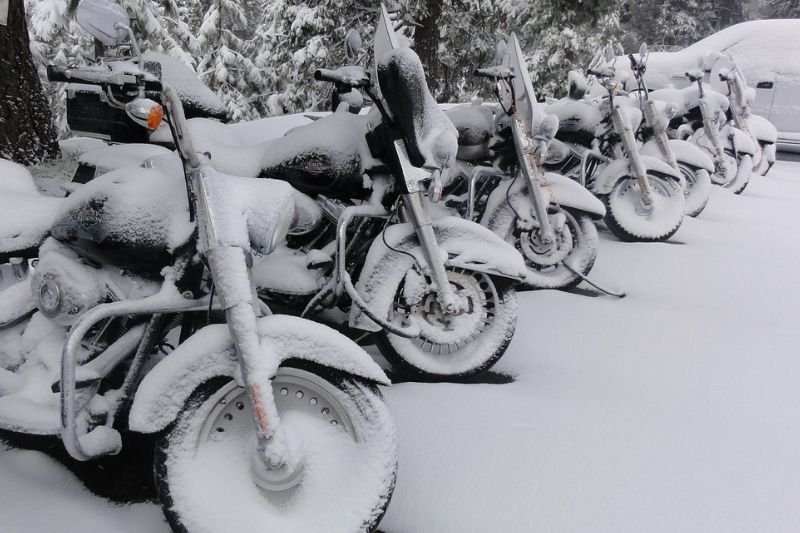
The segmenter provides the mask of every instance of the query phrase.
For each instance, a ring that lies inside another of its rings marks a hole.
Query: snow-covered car
[[[684,73],[700,65],[707,73],[707,81],[717,90],[726,94],[726,90],[716,74],[724,61],[718,61],[722,54],[729,54],[736,62],[741,71],[745,75],[748,86],[756,88],[756,96],[752,111],[770,120],[779,131],[778,142],[779,149],[800,152],[800,19],[775,19],[744,22],[731,26],[676,52],[654,52],[650,54],[645,78],[650,89],[657,89],[671,86],[682,88],[690,83]],[[618,69],[630,67],[626,58],[620,58],[617,62]]]

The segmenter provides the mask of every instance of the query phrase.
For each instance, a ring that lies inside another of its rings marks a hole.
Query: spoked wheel
[[[595,225],[588,215],[581,213],[571,213],[563,209],[559,211],[564,215],[565,221],[553,242],[544,243],[537,228],[522,232],[515,236],[513,242],[525,260],[528,271],[525,282],[528,287],[551,289],[569,288],[579,284],[582,278],[565,266],[565,262],[575,270],[587,276],[593,266],[597,255],[599,240]]]
[[[682,162],[678,162],[678,167],[686,182],[686,187],[684,192],[685,200],[684,214],[688,216],[695,217],[699,215],[705,208],[708,203],[712,184],[710,176],[707,170],[694,168]]]
[[[255,426],[246,392],[233,381],[213,380],[197,390],[169,432],[159,440],[156,454],[157,489],[167,518],[174,531],[189,533],[252,533],[328,531],[346,533],[373,530],[386,510],[394,487],[397,462],[395,429],[387,407],[377,389],[349,375],[305,362],[293,361],[283,365],[272,382],[281,424],[297,466],[293,468],[268,469],[256,450]]]
[[[408,275],[397,291],[389,319],[396,322],[412,322],[421,328],[419,338],[405,338],[383,331],[378,336],[378,345],[385,357],[395,366],[418,377],[431,380],[440,379],[465,378],[485,371],[497,362],[505,351],[514,333],[517,317],[517,299],[515,290],[508,281],[494,278],[486,274],[458,269],[447,269],[447,276],[459,297],[462,311],[458,314],[445,314],[437,300],[437,294],[430,289],[430,280],[423,280],[412,288]]]
[[[737,165],[733,177],[724,187],[730,190],[735,194],[739,194],[744,191],[748,184],[753,171],[752,159],[750,155],[746,154],[740,156],[738,160],[726,152],[726,159],[732,159],[737,162]]]
[[[626,177],[619,180],[610,193],[603,198],[607,209],[605,219],[606,225],[617,237],[624,241],[653,242],[666,240],[678,230],[683,218],[685,200],[683,190],[678,182],[652,174],[647,175],[652,191],[652,205],[643,205],[639,181],[631,177]]]

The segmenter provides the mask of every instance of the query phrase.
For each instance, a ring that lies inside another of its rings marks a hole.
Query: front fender
[[[515,248],[488,229],[473,222],[450,216],[433,220],[432,226],[440,250],[447,255],[445,265],[521,281],[525,279],[527,272],[523,258]],[[398,287],[415,262],[411,255],[421,264],[426,264],[414,228],[410,223],[390,225],[385,231],[383,238],[376,238],[367,254],[364,266],[355,287],[362,299],[377,316],[388,316],[393,301]],[[380,331],[380,327],[365,315],[357,306],[353,306],[350,315],[350,326],[367,331]]]
[[[609,194],[617,182],[624,177],[629,177],[633,175],[630,168],[630,162],[627,158],[615,160],[603,168],[595,180],[593,187],[593,193],[600,195]],[[652,172],[656,174],[671,178],[680,183],[683,178],[669,164],[655,157],[640,154],[641,161],[648,172]]]
[[[670,147],[673,152],[678,163],[684,163],[690,166],[700,169],[704,169],[710,172],[714,172],[714,163],[707,153],[694,144],[687,141],[673,139],[669,140]]]
[[[579,183],[571,179],[560,174],[547,172],[545,176],[547,183],[543,188],[550,193],[550,202],[559,205],[563,207],[581,211],[591,215],[595,219],[602,219],[605,215],[605,205],[584,187]]]
[[[747,119],[747,124],[750,131],[758,142],[766,144],[773,144],[777,142],[778,133],[776,128],[770,121],[763,117],[758,115],[751,115]]]
[[[146,376],[138,387],[129,416],[129,426],[131,430],[143,433],[154,433],[162,430],[175,420],[189,397],[197,387],[215,377],[230,377],[242,384],[238,359],[226,324],[214,324],[201,329],[155,366]],[[303,359],[381,384],[387,385],[391,382],[366,352],[351,340],[328,327],[300,318],[283,315],[274,315],[260,318],[257,325],[262,346],[278,356],[277,364],[288,359]]]
[[[732,126],[726,126],[721,133],[721,137],[726,141],[726,146],[730,146],[729,144],[732,139],[733,145],[736,149],[737,155],[745,154],[753,156],[756,154],[756,146],[752,138],[742,130]]]

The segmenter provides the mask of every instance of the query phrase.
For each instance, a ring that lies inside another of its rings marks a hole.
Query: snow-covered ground
[[[780,162],[768,178],[756,178],[740,198],[715,188],[709,207],[698,220],[688,220],[669,244],[625,244],[605,235],[593,277],[610,285],[623,285],[629,294],[624,300],[551,291],[523,293],[517,336],[496,371],[514,376],[514,382],[502,384],[398,384],[385,391],[399,426],[401,462],[396,493],[380,529],[388,533],[509,532],[745,532],[794,533],[800,523],[800,312],[800,163]],[[0,454],[0,530],[6,533],[57,531],[64,533],[167,533],[159,508],[155,504],[113,505],[87,492],[71,473],[42,453],[3,449]]]

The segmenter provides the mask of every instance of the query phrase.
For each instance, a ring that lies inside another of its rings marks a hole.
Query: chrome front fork
[[[420,191],[404,194],[404,214],[408,221],[412,223],[418,238],[422,252],[432,278],[437,287],[437,300],[445,312],[453,314],[459,312],[459,301],[455,291],[449,281],[445,268],[446,254],[438,245],[432,225],[430,215],[426,207],[424,194]]]
[[[528,184],[529,196],[534,215],[539,226],[539,237],[543,244],[549,244],[554,242],[556,237],[552,224],[548,215],[549,198],[545,198],[539,182],[544,177],[539,161],[534,159],[539,157],[535,152],[529,136],[525,134],[525,128],[518,116],[514,115],[512,119],[512,135],[518,156],[519,167]],[[533,225],[530,221],[523,221],[525,226],[530,226],[521,229],[531,230]]]
[[[647,175],[647,171],[641,160],[637,147],[632,127],[628,120],[626,120],[622,113],[621,107],[615,103],[612,112],[612,119],[615,130],[620,135],[624,151],[630,161],[632,171],[636,176],[642,192],[641,198],[641,202],[644,207],[648,208],[653,205],[652,190]]]

